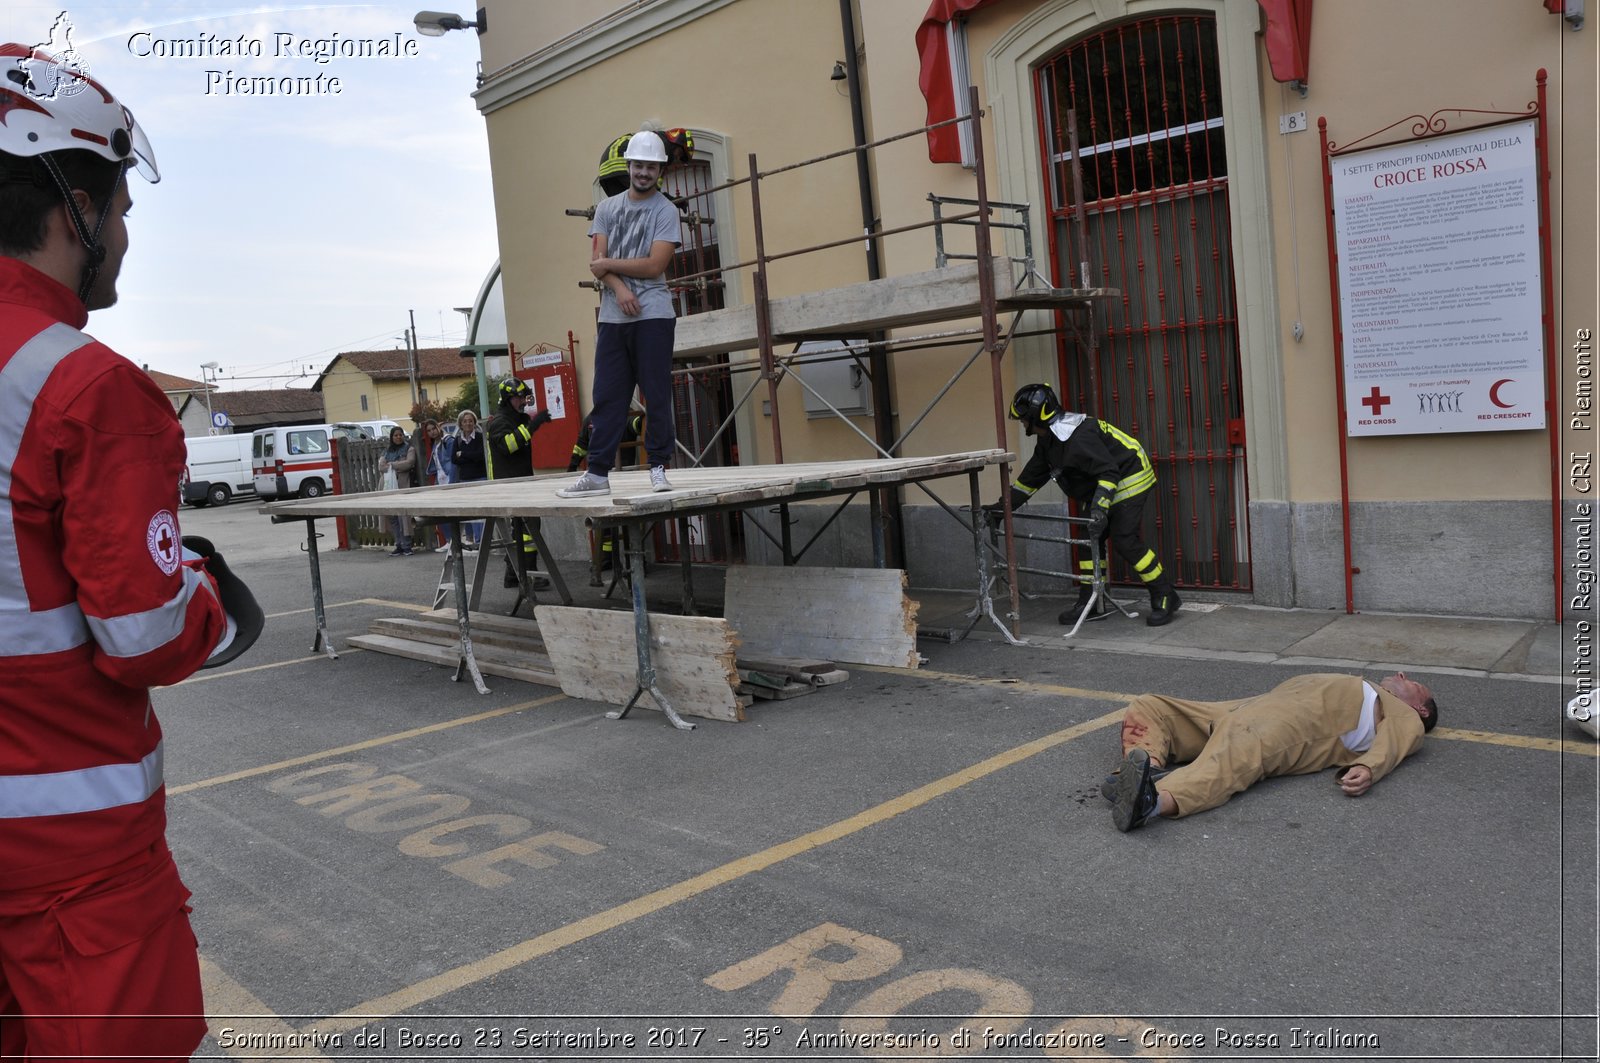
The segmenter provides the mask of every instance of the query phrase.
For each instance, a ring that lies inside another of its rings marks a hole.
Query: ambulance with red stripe
[[[333,444],[336,439],[358,439],[373,438],[359,423],[345,423],[278,426],[256,430],[252,435],[251,460],[253,481],[258,497],[268,501],[290,497],[315,498],[328,493],[332,488],[334,463]]]

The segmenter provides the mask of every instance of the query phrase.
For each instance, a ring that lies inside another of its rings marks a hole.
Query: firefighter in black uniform
[[[526,382],[514,376],[508,376],[499,386],[499,408],[486,426],[485,435],[488,448],[490,478],[496,480],[531,476],[533,472],[532,435],[552,418],[548,410],[542,409],[530,417],[524,410],[533,400],[532,390]],[[520,536],[525,571],[535,569],[538,563],[537,548],[532,536],[524,530]],[[508,567],[505,578],[506,587],[518,587],[517,576],[508,556]]]
[[[575,472],[587,458],[589,444],[593,427],[593,416],[585,419],[573,448],[566,472]],[[642,412],[636,410],[630,412],[624,426],[624,432],[620,447],[635,445],[641,434],[644,417]]]
[[[1015,394],[1009,413],[1036,441],[1034,452],[1011,485],[1011,507],[1015,511],[1052,477],[1089,518],[1088,535],[1100,541],[1103,567],[1107,540],[1134,569],[1149,590],[1152,605],[1147,625],[1159,627],[1170,622],[1182,603],[1154,551],[1140,538],[1145,500],[1157,477],[1140,442],[1108,422],[1064,410],[1050,386],[1037,383],[1023,386]],[[1075,624],[1088,605],[1092,588],[1084,582],[1077,604],[1059,615],[1061,625]],[[1095,572],[1092,558],[1079,560],[1080,576],[1103,579],[1106,571]],[[1111,613],[1103,598],[1087,619],[1096,621]],[[984,508],[993,520],[1002,512],[1001,502]]]

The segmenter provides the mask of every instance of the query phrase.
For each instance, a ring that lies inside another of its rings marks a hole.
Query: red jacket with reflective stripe
[[[0,889],[30,887],[76,877],[119,862],[163,838],[165,823],[160,727],[150,707],[149,687],[177,682],[197,670],[221,637],[225,620],[211,578],[182,564],[176,515],[178,482],[185,455],[182,430],[170,403],[146,373],[79,330],[88,315],[71,290],[22,262],[0,256]]]

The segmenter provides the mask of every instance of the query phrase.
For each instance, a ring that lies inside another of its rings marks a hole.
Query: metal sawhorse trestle
[[[337,660],[338,656],[327,630],[326,617],[317,541],[319,536],[316,530],[316,518],[273,514],[270,521],[275,524],[299,521],[305,524],[307,541],[303,549],[308,554],[312,588],[315,631],[311,648],[313,653],[324,652],[328,658]]]
[[[696,726],[680,716],[660,689],[651,656],[649,616],[646,606],[645,589],[645,543],[648,537],[646,524],[630,522],[622,526],[622,546],[628,558],[637,655],[636,688],[624,708],[606,713],[608,719],[624,719],[641,697],[648,692],[673,726],[680,730],[694,730]]]
[[[1048,535],[1020,532],[1015,524],[1023,520],[1072,526],[1088,526],[1089,518],[1041,513],[1022,513],[1014,510],[1012,514],[1013,526],[1012,539],[1085,547],[1090,553],[1092,575],[1086,577],[1073,571],[1060,571],[1034,566],[1017,565],[1017,571],[1064,579],[1090,587],[1090,597],[1075,623],[1062,637],[1069,639],[1075,636],[1087,619],[1091,616],[1102,599],[1129,619],[1137,618],[1139,613],[1111,595],[1107,578],[1109,567],[1102,554],[1100,540],[1096,538]],[[988,548],[996,554],[1000,554],[999,537],[1001,529],[991,525]],[[986,575],[991,584],[1003,577],[1001,571],[993,571]],[[992,596],[986,588],[981,600],[990,601]],[[967,614],[976,621],[977,611]]]

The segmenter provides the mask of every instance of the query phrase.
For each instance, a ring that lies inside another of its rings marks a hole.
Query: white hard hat
[[[633,134],[623,155],[624,159],[632,161],[654,162],[665,164],[667,160],[667,154],[661,137],[655,132],[648,130],[643,130]]]
[[[14,43],[0,44],[0,150],[15,156],[32,157],[60,150],[88,150],[113,162],[126,163],[153,184],[159,181],[159,172],[151,146],[131,113],[97,82],[80,69],[38,49]]]

